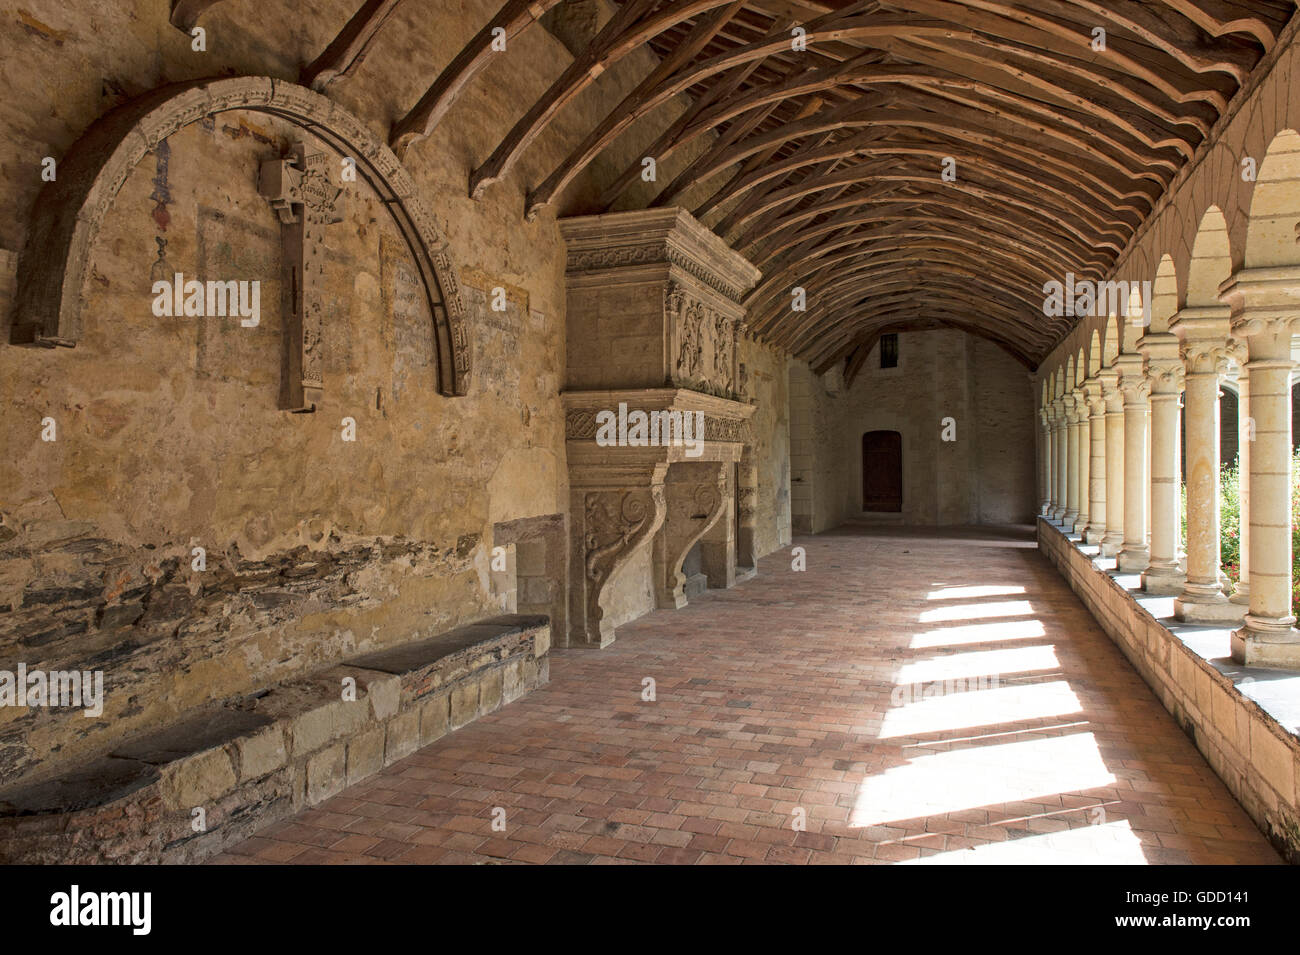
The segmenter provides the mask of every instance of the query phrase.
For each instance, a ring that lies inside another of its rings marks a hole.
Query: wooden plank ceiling
[[[1294,13],[1289,0],[623,0],[608,21],[537,103],[522,105],[515,125],[470,179],[470,193],[480,195],[508,171],[559,111],[617,61],[648,45],[661,62],[609,115],[583,117],[588,134],[527,197],[530,216],[548,204],[635,121],[675,96],[686,96],[690,105],[645,152],[660,162],[697,140],[703,147],[680,175],[658,185],[651,206],[682,204],[761,268],[765,278],[749,299],[751,331],[824,369],[843,362],[851,374],[883,331],[947,326],[968,330],[998,343],[1030,368],[1040,362],[1073,321],[1042,315],[1042,285],[1067,274],[1101,279]],[[391,131],[399,155],[430,134],[488,58],[494,28],[515,36],[557,5],[558,0],[509,0]],[[399,0],[368,0],[303,77],[319,87],[350,66]],[[637,161],[605,189],[597,209],[626,208],[628,187],[640,181]],[[790,308],[794,286],[807,289],[807,311]],[[807,50],[792,50],[793,27],[807,31]],[[1092,48],[1096,27],[1106,30],[1106,50]],[[941,177],[947,158],[955,160],[956,180]]]

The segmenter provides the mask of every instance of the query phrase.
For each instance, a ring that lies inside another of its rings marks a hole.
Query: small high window
[[[880,344],[880,368],[893,368],[898,366],[898,335],[894,333],[881,335]]]

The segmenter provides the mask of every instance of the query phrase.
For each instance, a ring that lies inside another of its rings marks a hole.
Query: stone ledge
[[[199,861],[247,837],[264,826],[320,802],[446,734],[548,682],[550,634],[547,616],[506,614],[420,641],[360,656],[309,676],[202,709],[167,727],[120,744],[96,760],[55,777],[15,783],[0,790],[0,862],[8,864],[95,863],[174,863]],[[355,681],[355,699],[343,698],[348,679]],[[195,809],[203,809],[203,829],[196,832]]]
[[[1039,547],[1191,739],[1250,816],[1289,862],[1300,862],[1300,674],[1242,666],[1230,659],[1230,629],[1183,624],[1172,616],[1174,597],[1146,595],[1140,591],[1140,576],[1117,573],[1114,560],[1100,557],[1097,546],[1087,545],[1042,516],[1037,521]]]

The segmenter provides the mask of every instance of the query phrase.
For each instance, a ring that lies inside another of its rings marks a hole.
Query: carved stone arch
[[[37,202],[42,213],[33,223],[19,263],[20,282],[10,343],[48,346],[75,346],[82,332],[81,293],[97,233],[124,182],[141,159],[167,137],[189,125],[222,111],[241,110],[265,113],[297,124],[338,155],[355,158],[357,172],[381,199],[407,243],[424,288],[433,322],[439,392],[448,396],[464,395],[468,388],[471,356],[464,307],[445,243],[418,194],[416,183],[385,143],[345,108],[303,87],[268,77],[240,77],[228,79],[207,79],[159,88],[106,114],[90,127],[61,163],[57,180],[46,185]]]

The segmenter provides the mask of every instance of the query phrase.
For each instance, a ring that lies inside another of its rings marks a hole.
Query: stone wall
[[[87,720],[79,711],[0,708],[0,782],[100,752],[116,740],[166,724],[191,709],[365,652],[423,637],[513,607],[518,588],[491,580],[493,526],[567,511],[563,417],[558,398],[564,361],[565,251],[551,210],[532,223],[521,215],[521,195],[561,161],[581,134],[579,117],[608,112],[655,62],[647,51],[627,59],[558,116],[510,174],[476,202],[466,196],[466,178],[572,59],[563,43],[538,27],[512,38],[510,53],[478,76],[432,138],[414,145],[402,160],[443,238],[465,307],[472,371],[467,395],[438,395],[428,306],[417,293],[411,253],[368,183],[337,181],[339,221],[328,225],[321,274],[323,395],[314,414],[279,411],[283,341],[281,221],[258,187],[260,165],[304,138],[302,128],[264,113],[231,109],[182,127],[132,168],[110,204],[89,254],[81,336],[74,348],[0,348],[0,606],[0,668],[103,669],[107,696],[103,716]],[[81,135],[108,111],[169,83],[216,75],[270,76],[293,82],[356,10],[347,0],[314,4],[311,16],[286,16],[283,7],[232,0],[205,12],[206,52],[169,24],[163,0],[116,4],[36,0],[0,22],[0,48],[21,53],[23,69],[6,77],[5,97],[24,106],[0,116],[0,198],[13,213],[0,226],[0,340],[8,341],[19,255],[38,209],[43,157],[67,161]],[[451,8],[400,6],[365,59],[326,91],[379,139],[497,8],[496,0],[468,0]],[[245,328],[237,318],[155,317],[151,285],[179,272],[189,279],[259,281],[260,321]],[[663,117],[651,115],[575,182],[553,213],[579,212],[611,174],[633,160]],[[554,597],[557,583],[532,576],[526,589]],[[706,142],[662,164],[669,178]],[[504,290],[505,310],[491,308],[496,289]]]
[[[744,366],[743,389],[749,399],[758,404],[749,426],[753,438],[752,453],[758,471],[756,508],[755,559],[788,545],[792,540],[791,519],[790,391],[788,361],[784,355],[749,340],[740,342],[740,362]]]
[[[819,378],[799,363],[791,363],[792,452],[796,528],[818,532],[850,520],[946,525],[1030,522],[1035,508],[1033,403],[1027,370],[994,344],[956,331],[920,331],[899,334],[899,366],[881,369],[878,344],[847,389],[834,370]],[[902,435],[903,499],[901,514],[888,514],[863,511],[862,434],[875,430],[897,431]],[[944,440],[945,422],[951,417],[953,441]]]

